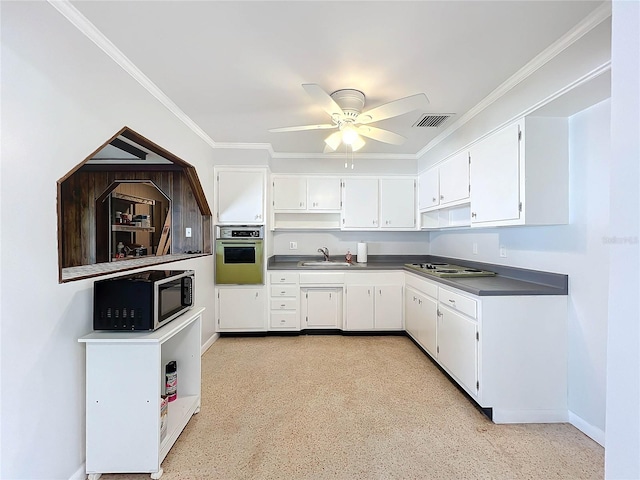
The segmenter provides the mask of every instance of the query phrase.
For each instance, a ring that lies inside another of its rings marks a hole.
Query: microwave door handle
[[[182,277],[181,288],[182,292],[181,297],[181,306],[193,306],[193,282],[192,277]]]

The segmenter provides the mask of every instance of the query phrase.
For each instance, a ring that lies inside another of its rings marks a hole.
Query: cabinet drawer
[[[326,284],[344,284],[344,273],[332,272],[320,272],[322,273],[314,272],[307,272],[303,273],[300,273],[300,284],[315,284],[319,285]]]
[[[467,297],[439,287],[439,302],[466,315],[473,318],[477,318],[477,302],[473,299]]]
[[[299,289],[298,285],[279,285],[277,286],[272,286],[270,292],[270,297],[296,297]]]
[[[272,284],[296,284],[298,281],[298,273],[294,272],[274,272],[270,274],[270,280]]]
[[[270,319],[270,328],[298,328],[298,316],[297,312],[288,311],[286,312],[271,312]]]
[[[406,285],[412,287],[422,293],[431,297],[436,298],[438,297],[438,285],[435,284],[421,278],[414,274],[406,274]]]
[[[296,298],[271,298],[271,310],[297,310],[298,302]]]

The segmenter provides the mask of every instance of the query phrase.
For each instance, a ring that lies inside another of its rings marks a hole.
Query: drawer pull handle
[[[448,301],[453,304],[455,305],[455,300],[451,299],[448,300]]]

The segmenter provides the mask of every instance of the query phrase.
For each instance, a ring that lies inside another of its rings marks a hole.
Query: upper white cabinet
[[[322,211],[341,210],[341,181],[339,177],[316,177],[294,176],[272,176],[273,200],[272,204],[274,211]]]
[[[216,169],[216,213],[217,223],[236,224],[265,224],[265,202],[266,170],[262,169],[236,168],[226,167],[224,168]]]
[[[343,181],[343,204],[342,227],[348,229],[352,228],[357,229],[368,229],[373,230],[379,228],[378,205],[379,187],[377,178],[354,178],[348,178]]]
[[[334,177],[307,177],[307,205],[309,210],[340,210],[342,205],[341,200],[341,182],[340,178]]]
[[[568,222],[568,118],[544,117],[525,117],[492,134],[470,148],[471,210],[471,223],[473,227],[483,226],[563,224]]]
[[[419,178],[420,191],[419,200],[419,208],[421,211],[427,209],[465,202],[469,199],[470,184],[469,177],[469,155],[467,151],[463,151],[422,173]]]
[[[438,206],[440,198],[439,187],[439,171],[437,166],[429,169],[420,174],[419,179],[419,209],[422,210]]]
[[[383,229],[413,229],[416,225],[416,208],[415,204],[416,186],[416,180],[413,178],[382,178],[380,181],[380,227]]]
[[[343,180],[343,196],[342,229],[392,230],[403,230],[414,229],[416,225],[416,180],[412,177],[396,177],[384,178],[362,177],[350,177]]]
[[[468,199],[470,192],[469,165],[469,155],[466,150],[454,156],[442,163],[439,167],[439,199],[440,205],[446,205]]]

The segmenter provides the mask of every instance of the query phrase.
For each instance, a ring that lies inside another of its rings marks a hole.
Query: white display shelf
[[[203,307],[191,310],[155,331],[149,332],[125,332],[97,331],[80,338],[79,342],[86,344],[86,470],[90,480],[96,480],[104,473],[150,473],[152,479],[159,479],[162,474],[161,464],[192,415],[199,412],[201,389],[201,327]],[[160,402],[163,391],[165,364],[174,359],[178,366],[178,398],[167,406],[167,430],[165,438],[161,440],[160,425]]]

